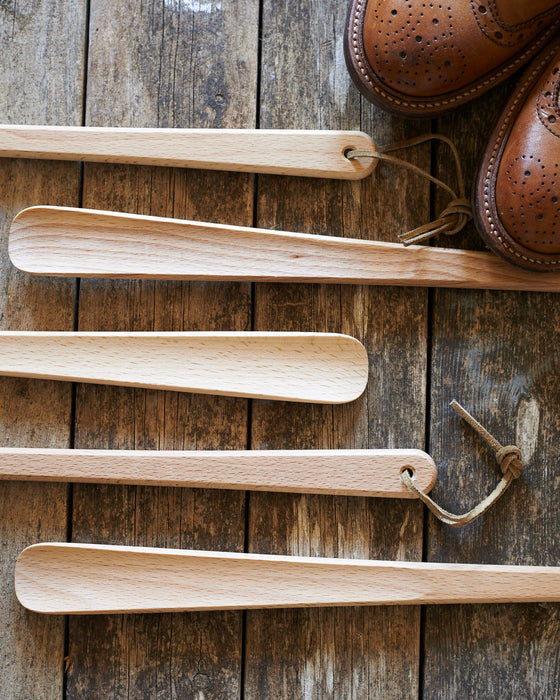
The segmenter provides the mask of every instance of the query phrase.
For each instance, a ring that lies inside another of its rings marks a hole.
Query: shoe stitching
[[[497,239],[506,250],[513,255],[527,262],[543,265],[560,265],[560,260],[553,260],[551,261],[535,259],[522,254],[517,251],[508,244],[498,232],[490,212],[489,197],[489,189],[490,175],[495,163],[498,149],[507,126],[517,105],[528,89],[532,81],[535,77],[550,60],[550,57],[557,52],[559,46],[557,46],[546,54],[544,58],[538,64],[528,77],[524,88],[520,90],[514,101],[510,107],[494,142],[494,145],[487,169],[484,190],[484,208],[487,220],[490,227],[490,235]]]
[[[501,75],[515,69],[511,68],[524,61],[526,56],[532,52],[532,49],[528,49],[519,56],[505,68],[498,72],[491,78],[486,79],[474,87],[461,93],[462,94],[445,100],[417,104],[400,99],[394,97],[383,90],[376,85],[368,74],[364,66],[364,61],[367,61],[364,52],[363,59],[360,51],[359,38],[359,22],[364,4],[368,0],[357,0],[353,21],[352,40],[355,60],[363,77],[369,84],[374,91],[388,101],[401,106],[408,107],[419,110],[433,109],[435,107],[440,107],[452,104],[479,92],[485,87],[494,83],[499,79]],[[556,30],[556,25],[560,23],[560,18],[546,30],[542,35],[541,42],[543,42]]]
[[[486,85],[493,82],[503,73],[511,69],[511,65],[494,75],[492,80],[488,79],[475,88],[472,88],[460,96],[437,102],[416,104],[394,98],[375,85],[365,69],[361,58],[359,42],[359,23],[363,5],[368,0],[357,0],[354,14],[352,34],[352,39],[355,58],[361,73],[374,91],[389,101],[402,106],[426,109],[450,104],[479,90]],[[484,186],[484,206],[490,229],[490,234],[498,240],[502,246],[515,256],[528,262],[543,265],[560,265],[560,260],[548,261],[538,260],[519,253],[508,244],[497,231],[489,210],[488,195],[488,185]],[[493,151],[487,169],[487,182],[489,179],[490,173],[494,165],[497,150],[505,129],[505,124],[509,122],[512,112],[525,92],[521,90],[510,108],[495,141]],[[545,41],[550,34],[554,33],[556,26],[560,20],[557,20],[542,36],[541,42]],[[531,74],[528,83],[541,70],[546,61],[542,60]],[[513,65],[522,62],[530,51],[528,49],[514,60]],[[546,54],[546,60],[549,60],[554,51]]]
[[[554,7],[541,13],[526,21],[510,25],[508,24],[500,18],[500,12],[497,7],[496,0],[487,0],[487,4],[489,5],[493,18],[500,28],[504,29],[509,32],[518,31],[527,27],[534,23],[535,21],[540,19],[544,20],[547,16],[556,12],[556,8]],[[471,0],[471,4],[474,6],[474,0]]]

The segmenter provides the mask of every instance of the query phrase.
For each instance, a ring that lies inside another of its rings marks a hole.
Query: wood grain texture
[[[257,284],[255,300],[255,329],[343,331],[360,339],[366,345],[375,377],[361,400],[342,408],[302,407],[255,402],[252,415],[252,448],[312,448],[423,447],[425,385],[426,291],[408,289]],[[420,611],[417,607],[386,608],[255,611],[247,612],[246,697],[272,697],[279,693],[294,698],[416,697],[418,690]],[[381,145],[427,130],[426,123],[407,127],[362,104],[348,77],[343,58],[342,41],[346,7],[344,2],[264,2],[261,90],[261,126],[268,128],[361,128]],[[262,553],[392,559],[421,559],[422,509],[414,502],[367,501],[356,498],[251,493],[249,500],[249,551]],[[259,176],[257,226],[306,233],[391,241],[400,232],[427,219],[427,188],[405,172],[380,165],[372,176],[356,184]],[[426,165],[427,150],[420,149],[415,162]]]
[[[50,126],[0,125],[0,156],[27,158],[47,158],[57,160],[71,160],[197,168],[228,171],[342,179],[360,179],[369,175],[375,167],[377,160],[370,158],[346,159],[345,152],[354,149],[371,151],[376,149],[370,137],[361,132],[325,130],[186,129],[141,129],[98,127],[83,127],[77,128]]]
[[[445,405],[455,396],[504,444],[515,443],[520,447],[525,467],[521,477],[483,519],[459,532],[450,532],[430,517],[426,553],[429,561],[457,561],[489,564],[556,565],[560,561],[558,500],[560,487],[554,472],[558,439],[558,361],[555,350],[559,331],[559,300],[548,294],[438,291],[435,295],[433,320],[431,452],[441,465],[440,478],[433,496],[447,508],[462,513],[487,494],[497,479],[494,457]],[[426,698],[463,696],[467,687],[470,697],[557,697],[560,674],[559,628],[560,612],[559,605],[533,605],[437,609],[427,608],[424,647],[426,652],[424,690]],[[458,141],[466,172],[473,173],[490,125],[513,86],[509,86],[445,120],[439,128]],[[463,238],[449,243],[473,248],[481,245],[473,230]],[[441,168],[438,175],[451,176]]]
[[[355,339],[341,334],[269,333],[235,332],[108,333],[12,332],[0,332],[0,375],[86,382],[223,395],[312,402],[341,403],[356,399],[364,390],[368,377],[368,360],[364,347]]]
[[[134,5],[119,0],[110,4],[93,0],[91,6],[87,110],[88,126],[255,128],[257,65],[258,2],[223,0],[219,3],[148,2]],[[128,617],[72,618],[69,628],[67,698],[98,697],[157,697],[238,698],[241,685],[242,614],[226,612]],[[74,487],[72,538],[79,541],[241,551],[244,543],[245,501],[243,492],[200,489],[78,485]],[[90,385],[78,387],[75,444],[76,448],[143,449],[246,449],[248,405],[245,399],[114,388]],[[80,329],[90,331],[241,331],[250,329],[250,285],[226,284],[131,283],[87,280],[80,287]],[[86,164],[84,168],[84,205],[90,208],[252,225],[253,177],[246,175],[121,165]]]
[[[255,608],[446,603],[560,601],[560,567],[500,566],[379,561],[310,557],[276,556],[254,554],[58,543],[45,543],[26,548],[18,558],[15,574],[15,591],[23,606],[40,613],[64,614],[145,612]]]
[[[68,488],[64,485],[6,482],[0,485],[1,560],[0,569],[0,627],[2,634],[0,661],[0,696],[6,700],[27,698],[60,699],[63,688],[64,620],[43,619],[22,609],[15,598],[13,587],[13,571],[17,555],[26,546],[39,539],[66,539]],[[86,1],[54,0],[50,2],[0,3],[0,39],[2,50],[0,57],[0,118],[3,122],[81,124],[83,56],[83,40]],[[74,322],[74,281],[32,279],[17,272],[10,264],[7,250],[9,220],[24,207],[40,204],[77,206],[79,201],[79,172],[77,164],[0,160],[0,328],[18,330],[50,329],[72,330]],[[0,445],[68,448],[71,434],[71,388],[61,383],[54,388],[47,383],[3,378],[0,382]]]
[[[413,471],[415,484],[422,490],[430,491],[436,481],[436,467],[429,455],[419,450],[231,450],[227,451],[99,450],[53,450],[0,448],[0,479],[131,484],[310,493],[400,498],[416,497],[403,483],[400,476],[405,466]]]
[[[525,271],[514,267],[492,253],[421,246],[405,247],[398,243],[371,241],[196,222],[69,208],[36,207],[19,212],[10,228],[9,251],[13,264],[24,271],[41,275],[146,279],[311,282],[540,291],[560,291],[560,276]]]

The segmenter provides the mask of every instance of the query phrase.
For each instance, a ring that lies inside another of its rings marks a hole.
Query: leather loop
[[[523,465],[521,459],[521,452],[517,446],[513,445],[503,446],[467,411],[455,401],[450,404],[461,416],[494,450],[502,472],[502,478],[490,495],[472,509],[466,513],[458,515],[449,512],[436,503],[425,493],[419,489],[414,483],[412,472],[408,466],[404,467],[401,473],[401,479],[408,489],[420,499],[439,520],[452,527],[461,527],[473,521],[485,513],[505,492],[513,480],[519,478]]]
[[[406,246],[426,240],[441,233],[448,235],[453,235],[461,231],[468,222],[473,218],[471,206],[466,194],[463,174],[458,151],[454,143],[446,136],[439,134],[426,134],[409,140],[396,143],[382,149],[378,152],[371,151],[351,150],[345,154],[348,159],[364,157],[370,157],[403,167],[421,176],[447,192],[452,199],[436,220],[422,225],[399,235],[399,240]],[[455,165],[458,193],[447,184],[416,165],[388,154],[394,151],[416,146],[430,140],[438,140],[448,146],[452,153]]]

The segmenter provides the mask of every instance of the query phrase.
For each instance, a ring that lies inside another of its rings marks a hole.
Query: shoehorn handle
[[[0,156],[8,157],[138,164],[258,173],[341,179],[360,179],[370,174],[377,162],[370,158],[347,159],[344,153],[353,149],[375,150],[372,139],[364,133],[355,131],[327,131],[231,129],[109,128],[52,126],[0,125]]]
[[[430,491],[436,480],[436,467],[431,457],[423,451],[412,449],[314,450],[237,450],[223,451],[97,450],[18,448],[0,448],[0,480],[10,480],[105,483],[229,489],[376,497],[416,498],[401,481],[401,471],[407,467],[413,472],[416,485],[422,490]]]
[[[37,612],[67,614],[94,613],[164,612],[197,610],[322,606],[457,603],[487,603],[560,601],[560,567],[498,566],[332,559],[99,545],[63,543],[34,544],[20,554],[15,567],[15,588],[18,599],[25,607]]]

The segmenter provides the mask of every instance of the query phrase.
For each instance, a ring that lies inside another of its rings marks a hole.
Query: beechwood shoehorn
[[[345,154],[353,149],[368,150],[376,148],[369,135],[356,131],[310,130],[131,128],[6,125],[0,125],[0,156],[44,159],[89,161],[182,167],[256,173],[344,179],[360,179],[370,174],[377,163],[370,158],[348,159]]]
[[[285,607],[395,604],[478,603],[560,601],[560,567],[497,566],[331,559],[130,547],[63,543],[34,544],[20,554],[15,567],[15,588],[17,597],[24,606],[36,612],[65,614],[84,613],[111,613]]]
[[[368,375],[368,362],[365,348],[355,339],[346,335],[314,333],[219,332],[124,333],[82,332],[16,332],[0,331],[0,375],[98,383],[248,397],[324,403],[343,403],[357,398],[364,390]]]
[[[206,488],[216,488],[375,497],[416,498],[403,482],[400,474],[406,467],[413,472],[416,487],[429,492],[436,481],[436,467],[431,457],[423,451],[412,449],[275,450],[186,451],[176,450],[108,450],[9,448],[0,448],[0,480],[108,483]]]
[[[423,246],[404,247],[400,244],[285,232],[82,209],[51,207],[32,207],[19,213],[13,221],[9,237],[9,254],[14,265],[25,272],[56,276],[155,279],[349,283],[366,284],[560,292],[560,276],[517,269],[490,253]]]

